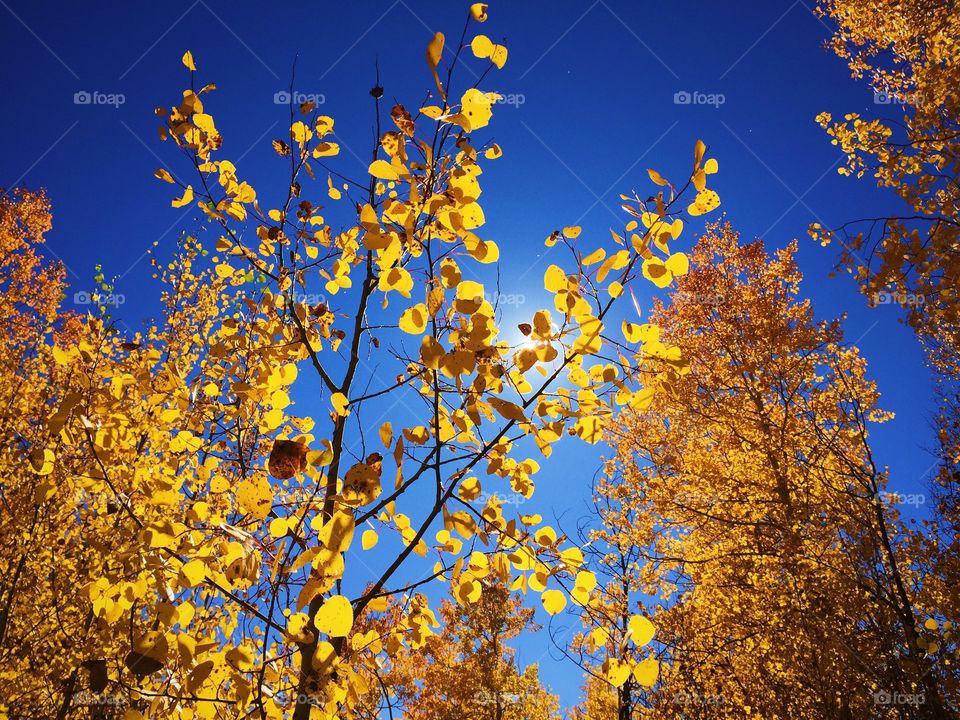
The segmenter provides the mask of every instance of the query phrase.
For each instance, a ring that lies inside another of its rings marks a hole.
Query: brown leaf
[[[407,136],[413,137],[414,133],[414,123],[411,115],[403,106],[398,104],[391,109],[391,117],[399,129]]]
[[[97,659],[93,660],[86,660],[80,665],[89,671],[89,689],[95,693],[101,693],[107,686],[108,682],[107,661],[104,659]]]
[[[127,655],[124,662],[127,668],[139,678],[142,679],[162,669],[163,663],[147,655],[131,650]]]
[[[297,472],[301,472],[306,466],[307,445],[299,442],[286,440],[276,440],[272,449],[268,461],[268,469],[271,475],[278,479],[283,480],[292,478]]]

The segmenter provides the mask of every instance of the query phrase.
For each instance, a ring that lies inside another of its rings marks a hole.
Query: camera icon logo
[[[282,90],[274,93],[273,100],[274,104],[283,105],[289,104],[291,100],[291,95],[289,91]]]
[[[74,104],[79,105],[88,105],[92,103],[92,95],[90,92],[83,90],[76,92],[73,96],[73,100]]]
[[[882,91],[874,91],[874,103],[880,105],[887,105],[892,103],[893,99],[889,93]]]
[[[890,692],[884,689],[881,689],[871,694],[875,704],[884,705],[889,705],[892,701],[892,697]]]
[[[80,305],[86,305],[90,304],[92,299],[90,293],[86,291],[79,291],[74,293],[73,300],[75,304]]]
[[[673,97],[674,104],[681,105],[686,105],[692,103],[692,97],[690,92],[683,90],[675,93]]]

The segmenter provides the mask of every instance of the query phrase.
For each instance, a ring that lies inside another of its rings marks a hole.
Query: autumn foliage
[[[670,306],[659,305],[651,317],[664,338],[678,345],[691,365],[676,394],[657,396],[647,412],[629,415],[609,473],[597,490],[610,503],[602,508],[600,537],[614,545],[630,544],[638,557],[629,589],[652,600],[664,672],[637,717],[687,717],[692,707],[713,717],[740,717],[746,707],[766,718],[823,717],[872,717],[876,694],[906,687],[926,698],[915,717],[944,717],[944,686],[954,695],[957,677],[949,662],[955,648],[940,637],[941,606],[927,602],[923,559],[913,553],[914,539],[885,499],[887,476],[874,459],[869,442],[870,426],[887,420],[858,350],[844,343],[838,321],[815,320],[810,303],[798,297],[800,274],[795,263],[796,242],[771,257],[758,242],[742,245],[730,225],[712,225],[692,250],[693,269],[681,282]],[[612,603],[626,596],[608,590]]]
[[[340,150],[331,136],[335,121],[308,103],[293,108],[289,134],[271,142],[289,181],[265,191],[226,157],[213,114],[215,85],[202,85],[193,53],[183,54],[189,86],[172,106],[157,108],[161,135],[195,172],[195,181],[180,187],[172,207],[197,206],[220,236],[210,247],[186,237],[171,260],[154,259],[166,313],[137,335],[120,333],[103,318],[58,315],[63,273],[39,267],[32,247],[49,221],[41,198],[16,196],[4,206],[5,243],[11,246],[5,303],[42,286],[49,303],[6,318],[11,324],[6,376],[28,378],[33,397],[7,388],[18,408],[6,447],[5,530],[3,591],[7,666],[0,695],[8,714],[69,717],[92,710],[76,702],[79,690],[123,698],[125,717],[349,717],[390,705],[389,689],[377,682],[378,668],[426,642],[441,626],[420,586],[431,580],[448,582],[456,605],[486,607],[491,567],[511,590],[538,593],[548,613],[588,603],[597,583],[577,546],[538,516],[509,513],[492,488],[532,495],[540,458],[565,434],[597,444],[607,422],[626,406],[642,407],[678,379],[685,365],[676,348],[653,344],[607,319],[631,283],[647,278],[662,288],[687,271],[686,257],[672,247],[684,227],[680,215],[699,216],[720,204],[706,180],[718,167],[697,141],[690,176],[676,186],[651,170],[649,200],[624,195],[625,225],[587,256],[578,251],[579,227],[545,228],[548,248],[561,242],[570,265],[550,264],[542,278],[553,304],[534,313],[515,336],[503,332],[480,277],[502,254],[495,240],[482,238],[481,169],[503,151],[481,139],[496,97],[473,87],[455,90],[464,48],[494,71],[505,63],[508,51],[474,30],[488,15],[477,5],[450,59],[438,32],[425,51],[436,105],[382,108],[380,93],[372,92],[372,122],[378,132],[366,178],[346,179],[329,166]],[[401,608],[376,636],[354,630],[388,608]],[[448,603],[440,614],[449,623],[461,612]],[[359,558],[374,546],[382,550],[370,563]],[[177,182],[161,168],[159,180]]]
[[[853,218],[834,228],[812,227],[810,234],[826,243],[836,238],[841,244],[840,266],[851,272],[875,304],[886,293],[906,308],[907,319],[916,330],[937,369],[955,380],[960,374],[957,349],[960,338],[957,288],[960,277],[960,190],[957,185],[960,120],[960,98],[955,90],[960,82],[960,16],[953,4],[916,0],[894,3],[876,3],[857,0],[822,0],[819,11],[838,25],[831,46],[848,63],[854,77],[867,79],[881,102],[873,118],[853,111],[837,122],[826,112],[817,118],[846,157],[842,174],[873,177],[879,187],[891,189],[902,202],[883,217]]]
[[[162,313],[134,333],[103,312],[70,313],[64,268],[42,256],[52,212],[44,193],[13,189],[0,195],[0,453],[0,716],[16,718],[292,718],[550,720],[561,716],[557,696],[515,644],[537,629],[533,608],[574,625],[568,637],[549,629],[557,650],[584,672],[582,701],[567,714],[578,720],[658,718],[956,718],[960,498],[960,398],[957,394],[957,13],[949,4],[822,1],[819,12],[837,26],[832,48],[877,89],[905,100],[903,124],[863,116],[819,117],[854,175],[870,174],[906,201],[906,212],[867,223],[878,235],[846,226],[809,228],[815,239],[844,242],[838,266],[852,271],[864,293],[919,297],[907,312],[945,392],[939,415],[938,511],[922,528],[905,522],[884,499],[891,477],[873,456],[871,429],[890,420],[861,353],[844,338],[841,319],[819,319],[801,294],[796,242],[776,251],[740,239],[731,222],[699,223],[721,205],[712,178],[721,169],[703,141],[692,139],[688,171],[674,181],[650,168],[621,199],[623,223],[596,238],[565,218],[544,220],[545,265],[536,275],[547,305],[506,322],[492,287],[512,248],[487,235],[483,170],[509,150],[488,139],[498,94],[480,89],[508,60],[509,50],[480,31],[497,17],[481,2],[470,6],[457,39],[438,33],[414,52],[429,99],[393,104],[376,81],[362,123],[373,130],[364,173],[354,177],[340,161],[334,121],[311,102],[285,107],[289,128],[269,142],[284,181],[263,185],[229,149],[216,121],[216,84],[204,75],[202,51],[180,57],[183,93],[157,100],[158,152],[178,170],[157,169],[175,208],[196,208],[204,229],[151,256]],[[560,441],[606,447],[609,456],[592,489],[592,513],[572,526],[502,501],[535,496],[541,468]],[[876,698],[891,691],[923,700],[894,706]],[[636,300],[640,286],[657,294],[650,310]],[[477,68],[478,83],[462,78],[467,63]]]

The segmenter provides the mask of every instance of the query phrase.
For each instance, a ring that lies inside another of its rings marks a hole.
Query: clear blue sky
[[[506,155],[485,169],[483,203],[488,219],[483,235],[497,240],[503,250],[502,292],[526,296],[516,314],[531,314],[542,301],[543,239],[555,227],[580,224],[586,237],[603,238],[609,226],[622,225],[618,193],[647,189],[646,167],[678,178],[689,166],[694,141],[702,137],[721,166],[715,181],[727,217],[748,240],[759,236],[773,248],[800,237],[804,289],[822,318],[848,312],[846,336],[861,347],[895,420],[874,431],[877,454],[892,469],[894,490],[919,493],[932,460],[924,448],[933,445],[928,422],[931,390],[914,338],[891,305],[870,311],[848,278],[827,279],[836,249],[822,249],[804,235],[809,222],[834,223],[879,212],[898,202],[869,184],[837,176],[838,154],[812,119],[819,111],[893,114],[895,106],[876,105],[871,89],[850,79],[844,64],[821,46],[830,33],[805,2],[659,2],[616,0],[493,2],[485,33],[509,47],[509,62],[483,85],[516,101],[497,106],[492,124],[479,134],[499,142]],[[425,44],[437,29],[456,41],[468,3],[451,1],[271,2],[195,0],[145,3],[0,1],[0,39],[6,111],[0,115],[0,186],[46,187],[54,204],[55,222],[48,250],[65,261],[76,290],[90,289],[94,263],[101,262],[127,301],[114,313],[133,328],[159,308],[144,252],[157,240],[161,258],[171,251],[180,230],[196,230],[195,210],[170,209],[171,187],[151,177],[161,163],[189,178],[173,147],[158,142],[153,107],[172,104],[187,79],[179,58],[187,48],[196,56],[201,80],[219,85],[209,102],[226,141],[225,152],[262,193],[278,169],[268,141],[286,135],[287,107],[274,103],[274,94],[287,89],[296,56],[296,91],[323,97],[322,111],[334,117],[342,152],[336,164],[345,174],[362,177],[368,158],[374,61],[378,57],[386,99],[417,108],[432,83],[423,60]],[[580,514],[600,458],[569,439],[539,475],[537,510],[571,520]],[[541,656],[542,675],[567,705],[577,701],[579,671]],[[523,661],[537,660],[549,645],[543,633],[520,647]],[[675,103],[682,91],[715,103]],[[74,102],[83,93],[101,93],[89,105]]]

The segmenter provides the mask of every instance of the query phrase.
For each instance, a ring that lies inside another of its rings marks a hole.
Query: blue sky
[[[873,432],[877,454],[892,470],[894,490],[918,493],[931,464],[930,385],[915,341],[892,305],[870,310],[848,277],[827,278],[837,250],[813,244],[804,233],[811,220],[829,224],[878,213],[899,202],[864,182],[837,176],[838,153],[812,119],[822,110],[892,115],[897,107],[876,104],[871,89],[850,79],[845,65],[821,46],[830,33],[805,2],[659,2],[616,0],[537,2],[492,2],[484,33],[509,47],[509,62],[483,85],[513,101],[496,107],[493,122],[479,134],[502,145],[505,156],[485,167],[483,204],[488,220],[483,236],[497,240],[503,252],[501,291],[526,301],[506,311],[529,317],[543,302],[544,237],[559,226],[583,225],[585,244],[623,223],[618,193],[648,190],[647,167],[677,179],[688,169],[695,140],[702,137],[721,166],[714,182],[727,217],[747,240],[760,237],[773,248],[800,237],[804,289],[821,318],[847,313],[846,336],[861,347],[894,420]],[[226,140],[225,151],[263,195],[278,171],[269,140],[286,135],[287,107],[273,99],[288,87],[296,59],[295,91],[322,99],[321,111],[334,117],[342,152],[335,165],[345,174],[362,177],[368,160],[375,58],[387,99],[417,108],[432,84],[423,58],[426,43],[437,29],[456,41],[468,2],[416,0],[332,2],[237,2],[81,3],[0,0],[0,40],[7,57],[2,70],[8,110],[0,115],[0,186],[46,187],[54,204],[55,223],[47,249],[66,263],[75,290],[90,290],[94,264],[100,262],[126,301],[114,314],[132,327],[158,310],[157,293],[144,252],[156,241],[160,258],[171,253],[180,230],[197,230],[196,211],[170,208],[171,188],[151,175],[162,164],[186,179],[191,177],[172,146],[159,143],[153,107],[172,104],[187,80],[179,59],[185,49],[193,50],[203,81],[219,85],[208,103]],[[569,439],[542,469],[536,510],[572,519],[581,514],[600,456]],[[546,632],[520,646],[522,661],[541,659],[542,675],[567,705],[576,702],[580,672],[547,656]]]

